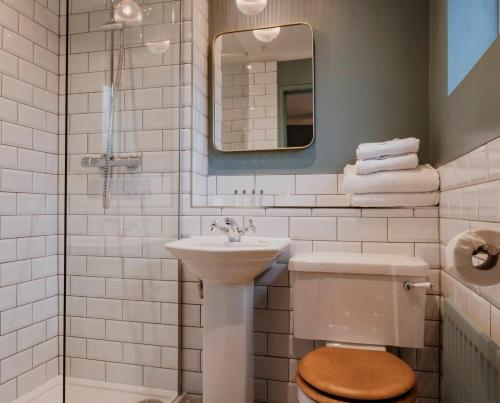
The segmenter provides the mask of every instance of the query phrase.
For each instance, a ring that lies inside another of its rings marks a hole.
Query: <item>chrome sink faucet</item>
[[[240,228],[238,224],[234,218],[226,217],[224,221],[225,226],[220,226],[216,218],[212,223],[209,229],[213,232],[218,230],[227,236],[229,242],[241,242],[241,238],[250,230],[254,232],[256,231],[256,227],[251,219],[248,220],[249,225],[246,227]]]

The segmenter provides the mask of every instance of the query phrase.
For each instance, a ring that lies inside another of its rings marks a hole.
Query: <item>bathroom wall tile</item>
[[[493,306],[491,306],[491,337],[496,344],[500,346],[500,309],[497,308]]]
[[[428,263],[431,268],[439,268],[440,264],[440,257],[439,244],[435,243],[415,243],[415,256],[419,257]]]
[[[461,218],[469,220],[478,220],[478,200],[477,187],[473,186],[462,189],[462,211]]]
[[[363,242],[362,249],[363,253],[371,253],[394,254],[412,256],[414,255],[414,244],[410,243],[387,243],[367,242]]]
[[[490,336],[490,304],[480,296],[474,293],[470,293],[470,315],[473,321],[478,327],[481,331]]]
[[[268,403],[297,403],[297,388],[296,383],[272,381],[268,381]]]
[[[143,384],[143,371],[142,367],[138,365],[134,365],[111,362],[106,362],[106,381],[114,383],[118,383],[130,385],[137,385],[139,386]]]
[[[374,208],[370,209],[366,208],[361,209],[363,217],[413,217],[413,209],[391,208]]]
[[[314,343],[312,340],[298,339],[293,337],[293,335],[279,334],[269,334],[269,355],[278,357],[301,358],[306,354],[314,350]]]
[[[337,219],[338,231],[338,240],[343,241],[387,241],[387,218],[361,218],[341,217]]]
[[[122,348],[122,343],[117,342],[113,342],[101,340],[92,340],[88,339],[87,342],[87,358],[99,360],[104,361],[112,361],[116,362],[122,361],[122,351],[125,347]]]
[[[388,222],[389,242],[438,242],[438,218],[389,218]]]
[[[469,176],[471,183],[475,183],[482,182],[488,177],[488,168],[487,147],[483,146],[472,151],[469,155]]]
[[[290,238],[301,240],[335,240],[337,236],[337,225],[336,218],[330,217],[292,217],[290,220]]]
[[[288,359],[272,357],[256,356],[255,359],[255,378],[261,378],[270,380],[287,381],[288,379]]]
[[[340,194],[338,195],[316,195],[316,207],[329,207],[333,206],[344,207],[349,207],[350,205],[349,199],[347,195],[344,195]]]
[[[499,196],[500,192],[500,181],[494,181],[483,184],[477,187],[478,204],[478,216],[479,220],[484,221],[492,221],[496,222],[500,221],[500,207],[498,201]]]
[[[269,175],[267,176],[256,176],[255,181],[255,187],[257,191],[263,190],[265,194],[295,194],[295,177],[292,175]]]
[[[258,309],[254,311],[254,327],[255,331],[271,332],[282,333],[288,333],[289,329],[289,321],[290,315],[288,311],[274,310],[276,311]]]
[[[1,379],[2,383],[7,381],[25,372],[31,368],[32,360],[32,351],[33,350],[29,349],[14,355],[0,362],[0,367]]]
[[[419,370],[426,371],[435,372],[439,373],[440,365],[440,349],[437,347],[425,347],[422,349],[417,349],[417,369]]]
[[[245,217],[245,225],[248,225],[248,220],[252,219],[256,229],[255,235],[259,236],[282,237],[288,237],[289,231],[289,221],[287,217],[266,217],[254,216],[252,217]],[[248,235],[253,235],[253,232]]]
[[[72,376],[77,377],[102,381],[106,380],[105,379],[105,362],[85,359],[75,358],[70,358],[71,368],[71,372]]]
[[[323,174],[321,175],[296,175],[296,194],[337,194],[337,175],[333,174]]]
[[[325,241],[313,241],[313,248],[312,248],[314,252],[344,252],[361,253],[362,247],[362,242],[347,242]]]

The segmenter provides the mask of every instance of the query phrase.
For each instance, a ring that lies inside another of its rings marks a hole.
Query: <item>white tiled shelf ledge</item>
[[[349,207],[348,196],[341,192],[343,174],[312,174],[308,175],[256,175],[234,176],[208,176],[208,187],[207,206],[272,207]],[[239,195],[234,195],[237,190]],[[244,190],[247,195],[242,195]]]

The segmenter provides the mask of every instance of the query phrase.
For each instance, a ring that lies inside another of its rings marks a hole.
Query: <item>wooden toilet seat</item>
[[[382,351],[337,348],[333,347],[323,347],[308,354],[301,360],[297,373],[297,383],[303,392],[312,399],[318,402],[327,403],[369,401],[411,403],[416,400],[416,378],[412,369],[403,361],[392,354]]]

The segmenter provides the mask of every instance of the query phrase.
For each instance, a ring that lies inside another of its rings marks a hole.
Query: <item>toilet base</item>
[[[301,403],[318,403],[314,400],[313,400],[306,395],[299,387],[298,389],[298,402]]]

